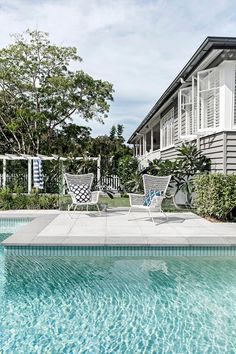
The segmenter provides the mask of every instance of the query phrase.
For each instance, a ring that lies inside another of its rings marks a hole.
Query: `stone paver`
[[[127,210],[121,209],[118,210],[112,210],[99,216],[96,212],[91,212],[41,211],[14,211],[0,212],[0,217],[17,217],[30,216],[34,218],[32,222],[21,228],[20,230],[3,242],[3,245],[63,245],[142,245],[229,245],[236,245],[236,223],[213,223],[202,218],[192,213],[168,213],[169,219],[167,222],[160,213],[155,213],[155,226],[149,217],[144,212],[132,212],[130,219],[128,219]]]

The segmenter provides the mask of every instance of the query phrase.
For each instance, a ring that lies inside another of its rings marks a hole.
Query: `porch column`
[[[146,155],[147,154],[146,147],[146,134],[143,134],[143,155]]]
[[[97,161],[97,183],[100,188],[101,171],[101,155],[99,155]]]
[[[153,128],[151,128],[151,153],[153,150]]]
[[[32,162],[31,158],[28,158],[28,194],[30,194],[32,190]]]
[[[6,188],[6,159],[3,159],[3,177],[2,175],[3,178],[2,183],[2,187],[5,188]]]
[[[62,161],[59,157],[59,195],[65,195],[65,181],[64,174],[65,172],[64,168],[63,159]]]

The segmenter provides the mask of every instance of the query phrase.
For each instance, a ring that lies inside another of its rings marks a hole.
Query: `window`
[[[151,151],[151,131],[150,131],[146,133],[146,151],[149,152]]]
[[[140,155],[141,157],[144,153],[144,146],[143,135],[140,140]]]
[[[179,95],[179,134],[180,138],[186,136],[190,136],[196,134],[197,127],[196,120],[196,92],[197,94],[195,80],[193,77],[193,83],[191,87],[185,88],[180,90]]]
[[[236,127],[236,67],[235,69],[235,81],[234,96],[234,115],[233,119],[234,127]]]
[[[213,69],[205,70],[198,73],[198,126],[200,130],[204,130],[217,128],[220,124],[219,107],[219,70],[215,68]]]
[[[153,151],[161,149],[160,148],[160,123],[158,122],[153,128]]]
[[[161,140],[162,144],[162,148],[168,147],[174,144],[174,108],[173,108],[170,110],[162,117],[161,122],[161,134],[162,138]]]
[[[140,141],[138,141],[135,145],[135,153],[136,151],[135,156],[139,156],[140,154]]]

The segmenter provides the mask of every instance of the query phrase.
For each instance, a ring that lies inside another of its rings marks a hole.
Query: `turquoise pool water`
[[[0,260],[0,352],[7,353],[123,353],[173,353],[177,354],[188,353],[236,353],[236,257],[99,257],[21,256],[5,255],[1,249]],[[1,240],[7,236],[3,234]]]

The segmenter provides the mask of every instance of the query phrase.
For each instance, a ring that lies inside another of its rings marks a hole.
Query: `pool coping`
[[[62,212],[56,210],[50,212],[41,211],[5,213],[0,213],[0,218],[3,219],[32,218],[32,221],[22,227],[15,233],[1,243],[4,248],[16,246],[23,247],[77,247],[85,247],[114,246],[119,247],[123,246],[128,247],[137,247],[141,246],[154,247],[194,247],[207,247],[212,246],[216,247],[227,246],[227,247],[236,246],[236,224],[234,225],[235,229],[235,237],[231,235],[213,237],[215,236],[187,237],[188,236],[181,237],[160,235],[141,237],[135,237],[135,235],[130,235],[96,236],[75,236],[71,237],[61,236],[56,237],[52,236],[39,236]],[[196,218],[206,222],[205,219],[198,217]],[[172,213],[172,215],[176,215],[179,213]]]

